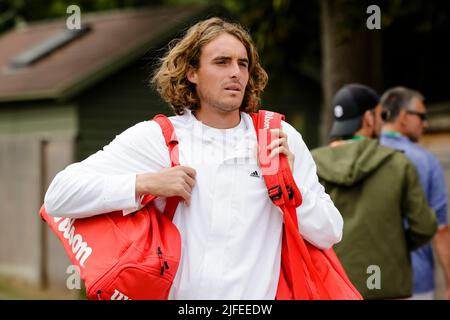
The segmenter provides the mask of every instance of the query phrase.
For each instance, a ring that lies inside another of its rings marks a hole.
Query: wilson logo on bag
[[[85,268],[85,262],[92,253],[92,248],[89,247],[85,241],[84,243],[81,235],[75,233],[75,226],[73,226],[75,219],[66,218],[64,219],[60,217],[55,217],[54,222],[58,224],[57,229],[62,235],[72,249],[72,253],[75,257],[75,259],[79,262],[79,266]]]
[[[181,238],[178,230],[172,222],[173,216],[179,202],[179,197],[168,198],[164,213],[160,212],[154,204],[155,196],[147,195],[142,200],[143,208],[136,212],[126,216],[120,211],[102,214],[87,218],[75,219],[48,216],[43,205],[40,211],[41,218],[47,223],[63,245],[64,249],[72,263],[79,267],[81,277],[85,284],[88,299],[125,300],[148,299],[167,299],[171,286],[179,265],[181,254]],[[179,165],[178,158],[177,140],[172,124],[164,115],[158,115],[154,119],[161,127],[170,155],[172,166]]]

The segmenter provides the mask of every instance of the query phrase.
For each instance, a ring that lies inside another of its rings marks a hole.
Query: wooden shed
[[[428,120],[429,127],[426,129],[425,134],[420,142],[421,145],[437,156],[440,161],[445,173],[450,199],[450,101],[444,101],[442,102],[433,104],[428,107],[429,122]]]

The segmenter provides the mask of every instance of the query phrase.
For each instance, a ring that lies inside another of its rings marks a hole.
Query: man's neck
[[[221,129],[226,129],[233,128],[239,125],[240,121],[240,113],[239,109],[234,110],[229,112],[225,112],[217,111],[212,112],[206,109],[202,108],[200,110],[196,110],[193,114],[197,119],[207,126],[214,128]]]
[[[392,123],[387,123],[383,125],[383,132],[388,131],[393,132],[397,132],[403,135],[405,135],[404,134],[398,126]]]
[[[370,130],[367,128],[361,128],[361,129],[356,132],[355,132],[353,136],[359,137],[370,138],[372,137]]]

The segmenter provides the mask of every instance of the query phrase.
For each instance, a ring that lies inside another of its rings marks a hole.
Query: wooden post
[[[48,277],[48,248],[47,231],[48,227],[44,221],[41,221],[40,228],[40,267],[39,265],[40,271],[39,279],[40,281],[40,287],[43,289],[48,289],[49,284]],[[41,193],[39,208],[42,204],[48,185],[47,187],[48,149],[48,140],[40,140],[40,161],[41,165],[40,170],[40,179],[41,183],[40,189]]]
[[[380,93],[382,86],[381,31],[367,29],[366,24],[367,15],[366,10],[369,1],[352,1],[350,5],[348,0],[320,0],[320,14],[322,57],[322,83],[323,103],[321,117],[320,138],[321,144],[327,144],[330,130],[333,122],[332,105],[333,96],[343,85],[356,82],[370,86]]]

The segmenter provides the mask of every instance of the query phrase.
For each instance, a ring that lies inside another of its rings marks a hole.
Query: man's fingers
[[[194,178],[196,174],[196,173],[195,169],[191,168],[192,167],[182,166],[178,166],[178,168],[182,170],[190,176],[190,177]]]
[[[285,147],[283,145],[272,150],[269,156],[269,158],[272,158],[281,153],[287,155],[285,156],[290,156],[291,154],[289,150]]]
[[[183,189],[180,195],[187,203],[188,205],[190,204],[191,194],[187,191],[184,189]]]
[[[270,150],[278,146],[282,146],[287,147],[287,139],[285,138],[274,139],[269,145],[268,148]]]
[[[281,153],[281,148],[283,147],[278,147],[274,149],[273,149],[269,155],[269,158],[272,158]]]
[[[189,175],[185,176],[185,181],[189,186],[191,189],[194,188],[195,184],[195,180],[189,176],[187,176]]]
[[[280,129],[272,129],[270,130],[272,134],[281,138],[287,138],[287,135],[284,131]]]
[[[283,146],[280,146],[279,148],[273,149],[269,156],[269,160],[270,159],[281,153],[286,155],[289,162],[289,166],[291,170],[293,170],[294,164],[295,155],[287,148]]]
[[[193,187],[194,187],[195,183],[195,178],[196,172],[193,168],[184,166],[179,166],[180,168],[186,175],[183,176],[184,182],[188,185],[190,192]]]
[[[269,150],[276,148],[278,146],[283,146],[286,148],[288,148],[287,139],[288,138],[286,133],[280,129],[271,129],[271,131],[273,139],[275,137],[277,138],[273,140],[268,147]]]
[[[190,195],[192,192],[192,187],[186,182],[183,183],[184,190],[188,192]]]
[[[169,189],[173,190],[168,192],[169,194],[183,198],[189,205],[190,201],[191,195],[192,190],[195,185],[195,178],[196,172],[193,168],[185,166],[178,166],[167,169],[172,171],[172,175],[170,179],[163,181],[169,184]]]

